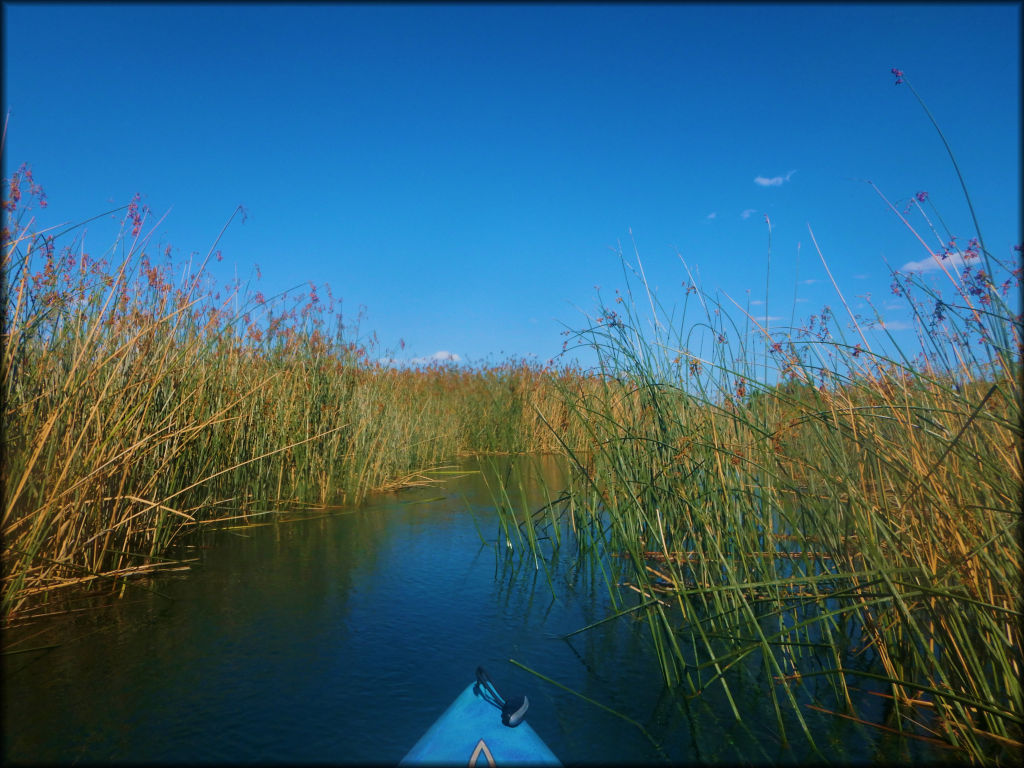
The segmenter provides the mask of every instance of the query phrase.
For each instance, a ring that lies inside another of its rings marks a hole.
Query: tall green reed
[[[373,342],[364,340],[335,313],[329,287],[315,285],[269,299],[249,284],[217,285],[207,265],[221,256],[215,241],[202,263],[173,264],[169,247],[156,256],[148,211],[135,200],[115,212],[123,216],[115,243],[99,258],[85,252],[81,227],[37,232],[30,210],[46,198],[25,166],[7,180],[3,240],[3,371],[4,403],[3,616],[24,618],[63,588],[148,572],[164,563],[171,545],[197,526],[312,505],[359,503],[370,491],[424,482],[423,472],[467,452],[544,449],[550,437],[537,416],[564,420],[552,380],[562,378],[568,387],[579,373],[514,362],[478,369],[431,368],[408,370],[381,364]]]
[[[613,554],[609,588],[624,580],[640,599],[616,613],[645,614],[666,684],[696,695],[716,686],[741,718],[744,704],[734,689],[737,670],[756,667],[767,673],[782,740],[792,738],[784,724],[791,721],[813,747],[806,711],[823,707],[857,718],[858,689],[872,691],[890,701],[889,725],[911,738],[940,739],[976,762],[1020,759],[1022,725],[1019,503],[1021,486],[1021,320],[1003,297],[1019,281],[1020,269],[1005,265],[981,246],[980,232],[965,251],[928,249],[953,288],[947,300],[921,276],[893,273],[892,292],[908,301],[920,346],[904,350],[888,330],[888,353],[872,341],[833,280],[849,328],[827,307],[801,328],[767,328],[727,297],[705,292],[689,278],[681,308],[666,308],[650,287],[638,252],[623,261],[625,288],[609,303],[599,298],[599,315],[574,338],[596,350],[603,385],[584,394],[565,392],[575,419],[586,427],[588,450],[567,450],[577,470],[564,528],[586,532],[589,553]],[[891,204],[920,242],[925,239]],[[826,271],[829,264],[810,233]]]

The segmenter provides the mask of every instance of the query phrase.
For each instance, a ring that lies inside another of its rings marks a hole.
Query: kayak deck
[[[513,728],[502,724],[501,711],[485,699],[478,683],[473,683],[464,690],[403,758],[399,764],[408,765],[438,763],[450,765],[492,766],[529,764],[540,765],[561,765],[557,758],[525,720]]]

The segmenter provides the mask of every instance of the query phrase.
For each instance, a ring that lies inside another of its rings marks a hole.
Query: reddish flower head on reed
[[[133,198],[128,207],[127,215],[126,219],[132,223],[131,235],[134,237],[138,236],[141,230],[143,214],[148,210],[143,206],[140,213],[139,201],[141,196],[137,193]]]
[[[7,198],[3,203],[4,210],[14,210],[17,206],[21,199],[20,180],[18,173],[15,173],[9,181],[9,185]]]
[[[32,173],[31,168],[27,163],[23,163],[12,175],[8,180],[7,193],[2,204],[2,210],[13,211],[18,208],[21,201],[23,184],[27,184],[29,196],[35,198],[41,208],[47,208],[46,196],[40,184],[35,182]],[[26,204],[23,209],[28,210],[31,206]]]

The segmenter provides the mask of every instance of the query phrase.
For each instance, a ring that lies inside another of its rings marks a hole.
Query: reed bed
[[[261,519],[277,511],[358,502],[372,490],[429,482],[427,471],[466,453],[550,451],[566,454],[574,470],[568,491],[532,513],[514,508],[520,478],[496,490],[501,547],[526,554],[539,570],[554,548],[568,546],[605,580],[616,611],[605,620],[640,619],[648,624],[665,683],[693,697],[714,689],[742,716],[735,675],[751,669],[768,677],[782,740],[801,735],[815,746],[806,713],[823,710],[956,749],[975,762],[1017,762],[1022,751],[1021,628],[1021,325],[1007,292],[1020,286],[1019,250],[1002,260],[987,249],[979,231],[965,250],[933,227],[921,193],[902,211],[881,198],[941,265],[946,297],[926,279],[893,273],[892,292],[906,300],[919,335],[915,350],[906,354],[884,328],[853,313],[836,284],[841,316],[827,306],[800,327],[768,328],[724,295],[706,292],[689,278],[680,308],[667,308],[648,287],[640,257],[623,258],[624,286],[572,340],[595,349],[600,363],[593,372],[513,361],[489,366],[401,369],[379,362],[379,349],[336,315],[326,286],[267,299],[248,285],[217,287],[206,268],[218,244],[195,269],[155,254],[146,213],[135,201],[121,210],[121,233],[101,258],[85,254],[79,226],[56,232],[35,230],[29,211],[46,200],[25,166],[6,181],[3,234],[3,619],[32,616],[69,587],[109,583],[182,565],[168,556],[183,534],[205,525]],[[888,704],[881,721],[857,709],[865,691]]]
[[[598,316],[574,338],[598,351],[602,389],[565,397],[589,437],[586,451],[564,444],[575,470],[572,488],[555,517],[550,507],[528,516],[500,506],[505,546],[536,556],[541,547],[574,542],[580,560],[601,561],[616,610],[606,621],[631,617],[647,621],[666,684],[694,697],[715,688],[741,719],[745,706],[735,687],[741,669],[766,675],[783,743],[797,735],[818,749],[806,717],[809,710],[824,711],[955,750],[973,762],[1018,763],[1023,752],[1020,495],[1021,491],[1021,331],[1019,311],[1005,298],[1020,286],[1019,245],[1004,259],[985,249],[979,232],[964,252],[930,226],[920,193],[909,204],[926,224],[919,227],[882,197],[922,244],[936,236],[944,246],[927,248],[940,265],[946,296],[921,276],[893,273],[892,292],[906,300],[918,332],[919,348],[906,354],[882,325],[854,315],[836,284],[841,316],[826,307],[800,327],[767,328],[726,296],[706,292],[689,279],[680,307],[666,308],[648,287],[640,256],[623,260],[625,289],[599,305]],[[888,703],[881,721],[857,709],[866,691]],[[508,534],[528,526],[529,535]]]
[[[266,519],[265,514],[317,505],[356,504],[370,492],[424,482],[424,472],[467,452],[549,450],[555,445],[545,423],[567,422],[561,389],[586,387],[579,370],[546,368],[522,360],[487,366],[401,369],[383,363],[373,339],[360,339],[357,323],[347,328],[324,285],[268,299],[248,285],[217,286],[206,266],[220,256],[216,241],[201,264],[172,264],[170,248],[154,247],[148,213],[136,200],[112,213],[121,217],[120,234],[102,257],[84,252],[82,227],[36,232],[31,207],[46,204],[42,190],[24,165],[5,183],[3,248],[4,310],[2,375],[4,396],[3,619],[31,616],[64,587],[110,582],[176,565],[167,553],[185,532],[218,522]]]

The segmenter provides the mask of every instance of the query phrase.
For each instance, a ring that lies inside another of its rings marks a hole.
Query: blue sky
[[[841,306],[807,233],[809,223],[841,290],[859,311],[868,292],[899,336],[909,314],[890,294],[888,269],[926,258],[927,253],[863,180],[870,179],[895,203],[924,189],[962,243],[974,234],[956,175],[936,132],[907,87],[895,85],[889,69],[900,67],[934,113],[961,163],[990,252],[1009,261],[1020,235],[1020,8],[1018,4],[454,5],[4,4],[4,112],[9,114],[3,172],[28,161],[49,199],[41,223],[81,221],[140,194],[157,217],[169,213],[154,236],[173,245],[179,258],[208,249],[237,204],[249,213],[222,237],[218,278],[262,276],[253,286],[267,295],[312,281],[329,284],[350,318],[365,304],[363,327],[406,361],[449,351],[470,362],[534,355],[541,363],[560,352],[565,326],[580,328],[595,311],[595,285],[607,296],[623,283],[617,248],[632,256],[634,239],[648,278],[666,304],[682,302],[683,258],[707,291],[723,291],[741,303],[765,300],[769,215],[772,224],[769,317],[808,316],[826,305]],[[109,233],[101,220],[87,230],[87,249],[103,250]]]

